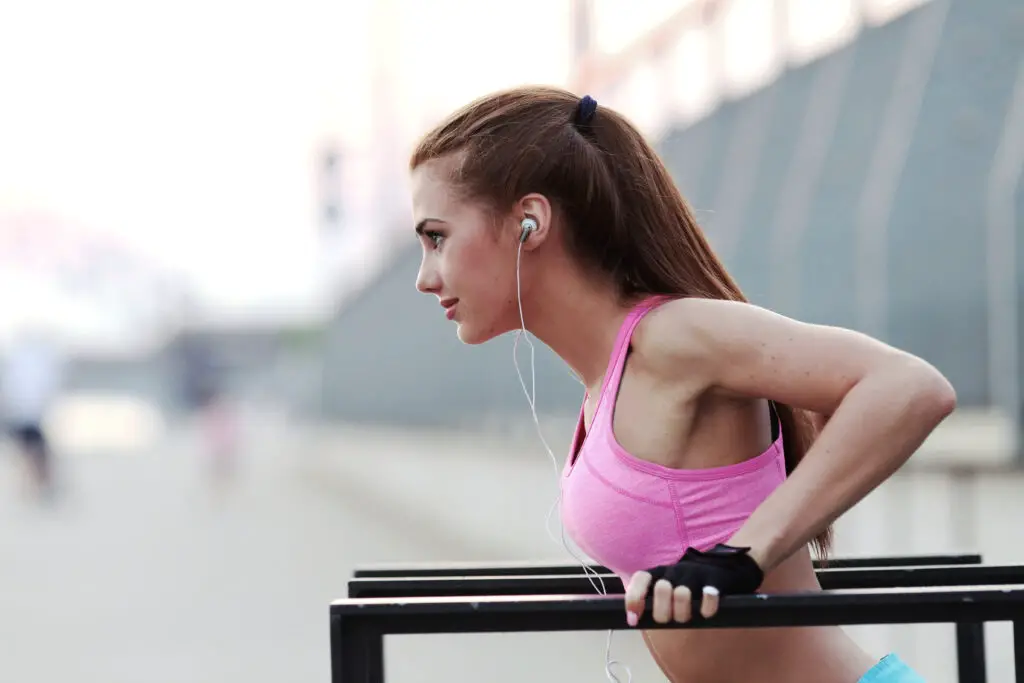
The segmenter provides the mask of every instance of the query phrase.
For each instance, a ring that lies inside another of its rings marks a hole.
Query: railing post
[[[384,683],[384,639],[383,634],[377,633],[366,634],[366,645],[365,654],[367,661],[367,674],[366,683]]]
[[[1024,683],[1024,616],[1021,618],[1012,620],[1014,653],[1015,675],[1015,679],[1016,683]]]
[[[332,683],[384,683],[383,661],[383,634],[371,631],[359,620],[347,619],[340,615],[332,614],[330,622],[331,677]]]
[[[976,622],[969,623],[956,623],[957,659],[958,669],[958,683],[987,683],[984,624]]]

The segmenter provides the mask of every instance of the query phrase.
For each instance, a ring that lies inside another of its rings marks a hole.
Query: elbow
[[[936,396],[942,419],[948,416],[957,408],[957,397],[955,389],[945,377],[940,375],[942,384],[942,389]]]
[[[957,404],[957,397],[955,389],[944,376],[936,372],[937,377],[925,391],[925,398],[937,425],[955,411]]]
[[[913,365],[912,378],[908,378],[910,386],[916,387],[913,393],[915,403],[924,414],[937,425],[954,411],[957,405],[957,397],[955,389],[945,376],[935,368],[926,362],[918,360]]]

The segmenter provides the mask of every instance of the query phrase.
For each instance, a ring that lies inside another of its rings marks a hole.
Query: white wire
[[[536,381],[535,348],[526,329],[522,303],[520,269],[523,242],[520,241],[517,252],[516,267],[516,295],[521,326],[516,332],[513,348],[513,360],[520,383],[529,404],[533,421],[538,435],[552,463],[559,486],[559,494],[549,511],[545,520],[545,529],[552,542],[559,543],[551,533],[550,524],[552,514],[561,502],[561,475],[555,455],[544,437],[536,410]],[[564,527],[559,520],[561,547],[579,563],[595,591],[603,595],[608,593],[601,576],[571,550],[565,540]],[[632,673],[629,667],[618,661],[611,658],[611,645],[614,631],[609,630],[607,635],[605,659],[605,674],[610,683],[622,683],[612,669],[616,666],[622,667],[627,675],[627,683],[632,683]],[[521,337],[525,338],[530,350],[531,383],[529,391],[518,363],[518,344]]]

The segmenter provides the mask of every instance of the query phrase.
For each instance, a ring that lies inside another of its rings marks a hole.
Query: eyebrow
[[[424,235],[426,226],[427,224],[433,222],[438,223],[442,223],[446,222],[440,219],[432,218],[424,218],[416,224],[415,229],[416,234],[422,236]]]

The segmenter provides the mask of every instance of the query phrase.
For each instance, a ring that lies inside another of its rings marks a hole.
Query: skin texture
[[[747,547],[766,575],[761,592],[819,590],[807,545],[814,536],[898,469],[955,406],[955,393],[942,375],[922,360],[854,331],[801,323],[750,304],[706,299],[677,299],[654,310],[637,326],[615,407],[613,429],[622,446],[637,457],[669,467],[698,468],[735,464],[763,452],[771,441],[766,398],[815,412],[824,428],[798,468],[738,529],[729,544]],[[596,398],[618,329],[636,301],[621,300],[611,282],[577,264],[560,239],[558,213],[544,196],[530,193],[500,215],[462,196],[450,185],[451,163],[435,159],[412,172],[414,219],[424,253],[416,287],[452,309],[460,340],[475,345],[520,327],[516,275],[517,258],[522,306],[527,329],[559,354]],[[824,628],[646,632],[647,644],[670,680],[853,683],[878,660],[855,645],[839,627]],[[688,621],[693,613],[690,591],[661,582],[653,588],[652,614],[657,622]],[[629,581],[624,602],[629,623],[644,610],[651,575],[640,571]],[[519,240],[523,217],[534,218],[537,228],[522,245]],[[713,618],[719,605],[716,595],[702,600],[702,615]],[[584,425],[589,429],[595,405],[584,406]]]

